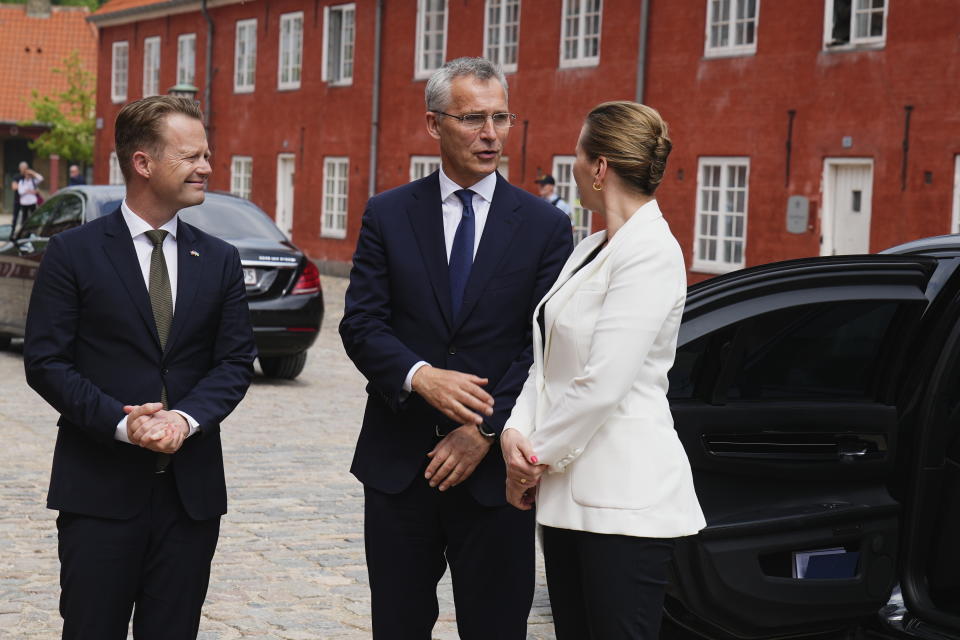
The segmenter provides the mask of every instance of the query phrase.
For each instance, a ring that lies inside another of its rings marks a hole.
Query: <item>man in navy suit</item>
[[[115,133],[117,156],[126,181],[126,199],[115,213],[52,237],[38,272],[29,307],[24,346],[24,360],[28,383],[60,413],[47,507],[57,509],[63,639],[125,640],[132,609],[136,640],[182,640],[196,637],[226,498],[219,424],[242,400],[251,379],[255,349],[238,253],[232,246],[177,219],[179,209],[202,203],[211,165],[200,110],[189,100],[160,95],[128,104],[118,114]]]
[[[514,509],[505,502],[505,471],[497,440],[532,363],[531,324],[533,308],[554,281],[573,247],[569,221],[557,208],[509,184],[495,171],[514,116],[508,112],[506,81],[499,69],[483,58],[459,58],[438,70],[426,85],[426,129],[441,145],[441,169],[427,177],[371,198],[367,206],[354,259],[340,333],[349,356],[369,381],[365,414],[351,470],[365,486],[365,544],[371,590],[374,639],[428,640],[438,615],[436,586],[449,563],[461,639],[523,639],[534,590],[533,513]]]

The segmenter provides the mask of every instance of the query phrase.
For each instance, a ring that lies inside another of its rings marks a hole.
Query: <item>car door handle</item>
[[[716,457],[767,460],[798,461],[839,461],[847,463],[859,460],[881,458],[886,454],[886,439],[885,435],[838,433],[789,432],[759,432],[732,434],[704,434],[702,438],[703,446],[708,454]]]

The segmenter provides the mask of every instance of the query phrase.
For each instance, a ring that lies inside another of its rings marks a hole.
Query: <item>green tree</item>
[[[55,153],[65,160],[86,165],[92,162],[95,127],[95,80],[93,74],[85,69],[77,51],[73,51],[64,61],[64,68],[54,68],[52,72],[64,75],[67,81],[67,88],[58,94],[42,96],[34,89],[30,105],[34,112],[34,122],[23,122],[22,125],[41,124],[48,126],[49,130],[30,143],[31,148],[45,158]]]

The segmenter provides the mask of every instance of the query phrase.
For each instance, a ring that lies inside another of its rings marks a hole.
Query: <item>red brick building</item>
[[[640,99],[659,109],[670,124],[676,147],[658,198],[686,252],[693,280],[742,266],[791,257],[879,249],[908,239],[957,230],[960,213],[960,116],[957,112],[960,16],[953,0],[815,0],[797,4],[760,0],[460,0],[313,0],[110,0],[91,19],[100,28],[98,182],[111,180],[112,121],[123,102],[185,83],[196,85],[208,119],[215,166],[211,186],[250,197],[291,231],[294,241],[318,260],[341,264],[351,258],[366,197],[434,170],[439,150],[424,128],[423,89],[430,72],[448,58],[483,54],[504,63],[510,86],[510,108],[520,115],[507,143],[502,170],[512,182],[531,188],[539,173],[552,173],[568,202],[578,199],[570,173],[573,150],[584,113],[603,99]],[[577,208],[576,222],[580,235],[603,224]]]

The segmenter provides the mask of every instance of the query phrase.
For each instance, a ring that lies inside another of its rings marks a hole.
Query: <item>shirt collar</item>
[[[497,180],[497,173],[495,170],[473,185],[467,188],[473,191],[487,202],[491,203],[496,186]],[[439,174],[441,197],[441,201],[445,201],[452,196],[453,193],[463,188],[448,177],[441,166]]]
[[[127,203],[125,198],[121,204],[121,212],[125,222],[133,238],[143,234],[148,231],[154,228],[140,217],[134,213]],[[179,214],[176,214],[173,218],[159,228],[162,230],[166,230],[175,240],[177,235],[178,219]]]

